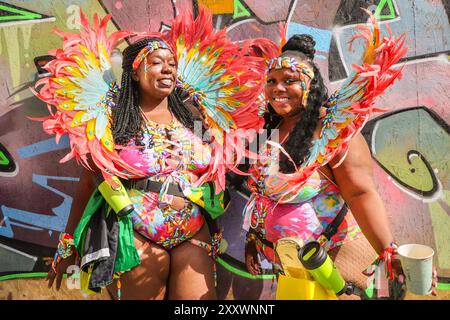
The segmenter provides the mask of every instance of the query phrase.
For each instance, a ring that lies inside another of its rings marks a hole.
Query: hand
[[[400,284],[405,285],[405,276],[403,272],[400,259],[397,258],[392,260],[392,266],[394,277],[394,281],[398,281]],[[437,291],[436,289],[438,281],[437,276],[437,271],[435,267],[433,267],[432,277],[432,288],[433,288],[431,293],[433,296],[437,296]]]
[[[173,199],[169,205],[172,209],[179,211],[185,208],[186,204],[186,202],[184,198],[176,196],[173,196]]]
[[[433,268],[432,277],[432,293],[430,293],[434,296],[437,296],[437,290],[436,290],[438,282],[437,274],[437,270],[434,266]]]
[[[62,260],[57,264],[56,269],[56,274],[52,267],[47,274],[46,281],[48,281],[48,288],[52,287],[55,280],[56,278],[56,290],[60,290],[61,285],[63,277],[66,272],[68,267],[75,264],[76,262],[76,254],[72,254],[71,256],[67,258]]]
[[[259,261],[257,248],[256,247],[256,240],[251,240],[246,244],[245,249],[245,262],[247,270],[253,275],[255,276],[261,274],[261,265]]]

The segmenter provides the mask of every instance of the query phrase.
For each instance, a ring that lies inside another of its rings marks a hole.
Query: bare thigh
[[[164,249],[146,239],[142,236],[135,232],[135,244],[137,249],[140,254],[141,264],[129,271],[124,273],[121,277],[121,299],[126,300],[137,300],[164,299],[166,291],[166,285],[168,277],[170,265],[170,256]],[[115,279],[114,283],[107,287],[113,299],[117,299],[117,282]]]
[[[170,263],[171,261],[168,291],[168,299],[173,300],[213,300],[217,299],[213,274],[213,268],[214,262],[205,249],[199,247],[187,241],[170,250]],[[211,237],[206,222],[201,230],[193,238],[211,244]]]
[[[347,282],[351,282],[363,289],[367,289],[367,276],[361,273],[376,259],[377,255],[375,251],[366,238],[364,236],[363,238],[351,241],[343,245],[328,252],[328,253],[334,262],[337,268],[343,277]],[[359,299],[359,297],[355,295],[349,296],[345,294],[339,297],[342,300],[350,300]]]

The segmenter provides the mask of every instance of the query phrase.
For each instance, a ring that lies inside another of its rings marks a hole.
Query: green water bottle
[[[121,182],[117,177],[112,177],[112,180],[118,185],[115,189],[104,180],[98,187],[98,189],[106,201],[111,207],[114,211],[119,217],[125,216],[131,213],[135,209],[131,201],[125,188]]]
[[[324,248],[315,240],[304,245],[299,252],[299,259],[303,265],[310,273],[315,280],[320,283],[323,287],[336,293],[336,295],[340,295],[346,292],[347,287],[345,281],[342,277],[331,259]]]

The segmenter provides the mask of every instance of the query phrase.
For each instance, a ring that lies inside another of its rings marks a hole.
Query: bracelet
[[[73,236],[67,233],[63,232],[61,232],[59,236],[58,246],[57,247],[52,264],[52,268],[56,274],[56,267],[57,265],[60,261],[69,257],[76,252],[74,244],[74,241]]]
[[[398,256],[397,250],[398,246],[393,242],[391,242],[389,246],[389,247],[386,248],[382,250],[382,251],[376,259],[369,267],[365,272],[362,272],[367,275],[372,275],[374,272],[375,268],[379,266],[381,264],[379,263],[384,263],[386,267],[386,278],[388,278],[392,281],[393,279],[392,260],[397,258]]]
[[[245,244],[248,244],[249,242],[258,240],[257,236],[253,233],[247,233],[246,237]]]

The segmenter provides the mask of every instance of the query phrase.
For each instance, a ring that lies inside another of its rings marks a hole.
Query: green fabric
[[[117,257],[116,256],[115,272],[122,272],[127,271],[140,264],[140,260],[139,255],[135,246],[134,239],[134,233],[131,215],[129,214],[119,219],[119,239]]]
[[[127,271],[140,264],[140,258],[134,243],[134,238],[132,220],[130,215],[122,217],[119,221],[119,238],[114,272],[122,272]],[[97,188],[91,196],[86,207],[82,217],[74,233],[74,243],[77,251],[80,255],[83,252],[85,235],[91,218],[106,202]]]
[[[220,216],[224,214],[228,208],[229,203],[230,203],[228,194],[226,195],[227,190],[216,193],[213,182],[207,182],[198,187],[190,187],[185,193],[187,198],[193,202],[205,209],[212,218],[212,219],[216,219]]]

